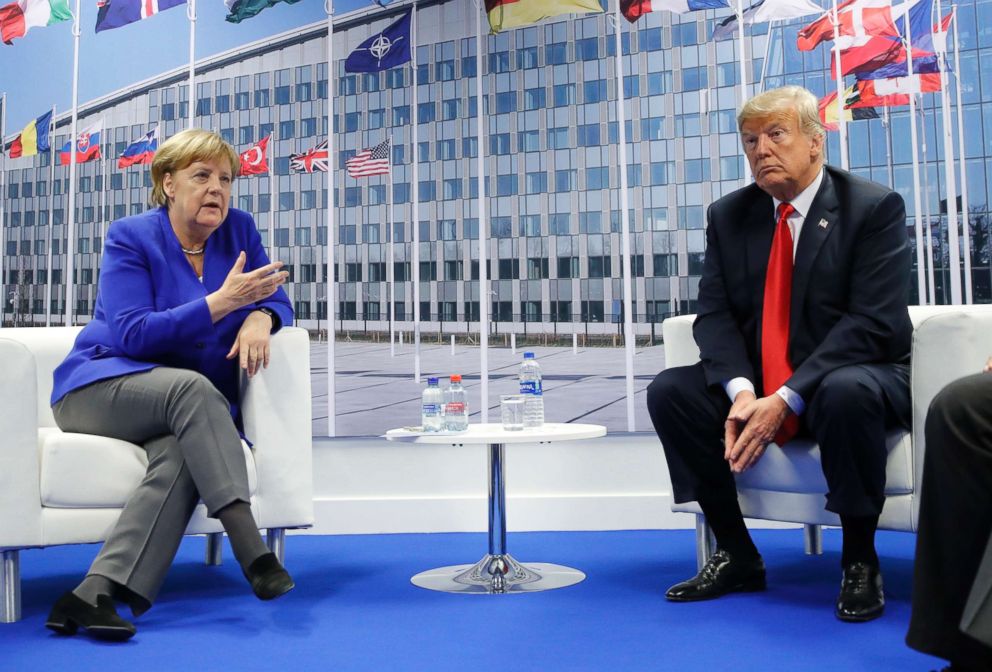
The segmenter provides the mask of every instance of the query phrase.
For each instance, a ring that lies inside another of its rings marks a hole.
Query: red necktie
[[[792,375],[793,369],[788,357],[791,293],[793,265],[793,238],[787,219],[796,209],[789,203],[783,202],[778,207],[778,215],[768,263],[764,292],[761,351],[764,397],[776,392]],[[775,442],[781,446],[798,432],[798,416],[790,412],[775,437]]]

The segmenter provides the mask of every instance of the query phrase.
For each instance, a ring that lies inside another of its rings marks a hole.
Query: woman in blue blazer
[[[151,607],[198,500],[203,500],[210,516],[221,520],[236,557],[258,598],[273,599],[295,587],[290,576],[264,544],[250,511],[247,471],[241,440],[238,388],[239,367],[250,377],[268,364],[270,335],[293,320],[291,305],[281,285],[288,279],[281,262],[269,262],[251,215],[229,208],[233,180],[241,163],[234,149],[213,132],[190,128],[163,143],[152,162],[152,210],[113,222],[107,234],[94,317],[79,335],[69,355],[55,371],[52,401],[56,422],[63,431],[107,436],[142,445],[148,456],[148,474],[126,504],[119,519],[83,581],[57,601],[45,625],[61,634],[74,634],[81,625],[92,637],[122,641],[135,635],[134,625],[116,614],[114,599],[127,603],[135,617]]]

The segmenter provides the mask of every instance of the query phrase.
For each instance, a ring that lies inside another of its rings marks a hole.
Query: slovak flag
[[[101,158],[100,145],[101,141],[103,121],[100,121],[85,128],[79,133],[76,143],[76,163],[82,163]],[[69,165],[71,161],[71,149],[72,141],[65,143],[61,149],[59,157],[59,165]]]
[[[117,165],[121,169],[134,165],[145,164],[151,164],[158,147],[158,127],[147,133],[141,138],[127,147],[119,158]]]
[[[636,21],[645,14],[664,10],[675,13],[681,14],[709,9],[722,9],[730,6],[729,0],[620,0],[620,9],[624,16],[632,23]]]
[[[239,174],[243,176],[248,175],[264,174],[268,172],[267,158],[266,154],[267,150],[267,144],[271,136],[267,136],[239,155],[241,164]]]
[[[148,18],[160,12],[186,3],[186,0],[97,0],[98,14],[95,30],[97,32],[116,28]]]

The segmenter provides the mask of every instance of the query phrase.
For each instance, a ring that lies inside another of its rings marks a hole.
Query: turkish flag
[[[243,176],[250,175],[265,174],[269,171],[266,154],[267,150],[267,144],[271,136],[267,136],[244,152],[240,154],[240,160],[241,164],[239,174]]]

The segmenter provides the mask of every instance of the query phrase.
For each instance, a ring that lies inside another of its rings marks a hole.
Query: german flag
[[[497,33],[502,30],[531,24],[546,18],[573,13],[602,13],[603,9],[598,0],[486,0],[485,5],[492,33]]]
[[[873,107],[857,107],[852,109],[851,105],[857,105],[860,99],[860,95],[855,86],[850,86],[844,93],[844,107],[843,112],[845,121],[851,121],[878,118],[878,113]],[[819,116],[825,128],[830,131],[838,130],[840,114],[836,91],[819,100]]]

